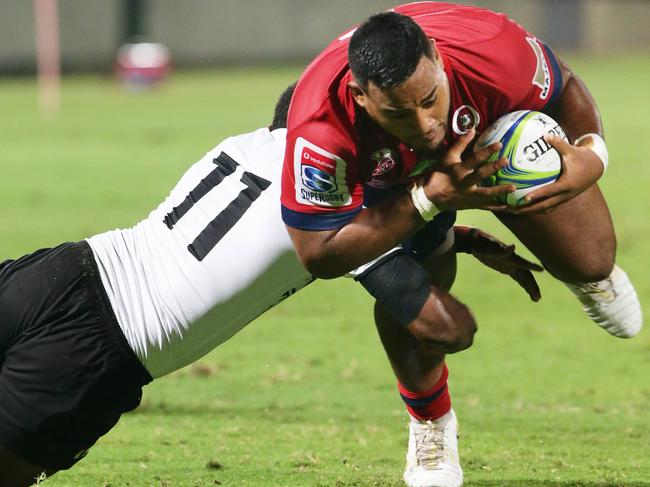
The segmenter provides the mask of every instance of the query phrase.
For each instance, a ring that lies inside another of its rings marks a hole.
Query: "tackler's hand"
[[[515,244],[507,245],[491,235],[477,228],[456,226],[455,231],[457,238],[464,238],[463,247],[478,260],[485,265],[503,274],[508,275],[524,289],[532,301],[539,301],[541,297],[541,292],[532,271],[539,272],[543,271],[543,267],[524,258],[515,253]]]

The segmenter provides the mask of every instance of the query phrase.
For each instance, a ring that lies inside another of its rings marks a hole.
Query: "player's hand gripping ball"
[[[498,202],[514,206],[525,205],[523,198],[529,193],[556,180],[560,175],[562,167],[560,154],[544,140],[543,136],[548,133],[567,139],[563,129],[549,116],[538,111],[521,110],[504,115],[488,127],[480,136],[475,145],[475,151],[499,140],[502,144],[502,149],[487,160],[492,161],[504,156],[508,159],[508,165],[483,181],[482,186],[490,186],[511,184],[517,187],[515,191],[499,197]]]

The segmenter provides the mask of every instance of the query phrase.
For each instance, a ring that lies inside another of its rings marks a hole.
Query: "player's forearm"
[[[378,257],[391,249],[424,226],[425,222],[414,207],[410,197],[406,192],[375,207],[364,209],[348,224],[338,229],[325,232],[312,232],[288,228],[299,258],[307,270],[316,277],[326,279],[339,277]]]

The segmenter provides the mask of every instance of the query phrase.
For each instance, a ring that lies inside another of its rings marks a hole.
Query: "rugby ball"
[[[523,198],[529,193],[556,180],[561,172],[561,161],[560,154],[542,138],[547,132],[567,139],[563,129],[549,116],[540,112],[527,110],[521,110],[504,115],[494,122],[481,134],[476,143],[475,150],[482,148],[494,142],[501,141],[502,149],[487,160],[492,161],[504,156],[508,159],[508,165],[484,180],[481,186],[490,186],[512,184],[517,188],[514,192],[499,197],[497,202],[514,206],[525,204]]]

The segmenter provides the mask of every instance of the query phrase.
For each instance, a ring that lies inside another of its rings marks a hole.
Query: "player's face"
[[[362,92],[353,90],[357,103],[365,109],[369,116],[385,130],[416,151],[432,151],[439,147],[446,135],[450,105],[449,86],[448,80],[437,52],[435,58],[422,57],[414,73],[404,83],[392,88],[382,89],[370,82],[368,88]]]

